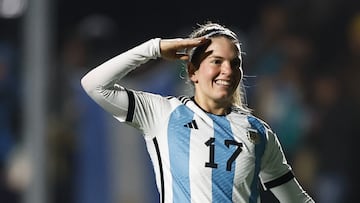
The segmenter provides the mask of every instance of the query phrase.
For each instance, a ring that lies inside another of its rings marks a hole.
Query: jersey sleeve
[[[301,186],[294,175],[291,168],[286,159],[280,143],[277,136],[268,127],[267,132],[267,145],[263,156],[262,165],[262,169],[260,173],[260,177],[265,188],[270,190],[280,202],[305,203],[314,203],[314,201]]]
[[[292,179],[281,185],[274,187],[270,189],[271,191],[276,197],[279,201],[280,202],[302,203],[315,203],[315,202],[300,185],[296,179],[297,178],[292,178]]]
[[[276,187],[274,186],[280,185],[288,181],[294,177],[290,166],[287,162],[280,143],[276,134],[272,132],[271,128],[266,128],[267,143],[264,154],[262,160],[262,165],[260,173],[260,177],[266,188]]]
[[[138,119],[141,118],[140,114],[145,115],[149,115],[150,108],[155,102],[151,99],[158,100],[166,100],[163,98],[161,99],[158,95],[131,90],[127,89],[119,84],[124,76],[137,67],[152,59],[155,59],[161,56],[160,51],[160,38],[156,38],[147,41],[105,62],[88,72],[81,80],[81,84],[83,88],[89,96],[103,108],[110,113],[121,122],[129,122],[139,129],[143,129],[147,122]]]

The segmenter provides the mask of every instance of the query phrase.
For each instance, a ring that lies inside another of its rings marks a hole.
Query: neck
[[[196,96],[195,95],[192,99],[200,108],[206,112],[216,115],[225,115],[230,113],[231,104],[226,103],[226,104],[218,102],[216,102],[212,100],[208,100],[202,99]]]

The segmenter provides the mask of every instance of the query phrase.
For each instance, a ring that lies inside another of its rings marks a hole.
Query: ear
[[[187,70],[189,79],[194,83],[197,83],[198,82],[197,77],[196,71],[197,73],[197,71],[194,65],[192,64],[194,63],[189,62],[187,66]]]

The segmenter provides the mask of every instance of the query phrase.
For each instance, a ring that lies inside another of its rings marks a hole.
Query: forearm
[[[118,80],[122,78],[132,70],[151,59],[154,59],[160,56],[160,49],[159,47],[160,39],[152,39],[117,56],[107,61],[95,68],[90,71],[82,78],[81,83],[86,92],[90,93],[98,88],[102,88],[110,84],[115,80]]]
[[[106,110],[121,120],[125,120],[128,109],[129,100],[127,90],[118,85],[115,85],[115,81],[119,80],[132,70],[152,59],[154,59],[160,56],[160,49],[159,47],[160,39],[152,39],[137,46],[105,62],[87,73],[81,80],[81,85],[90,97]]]
[[[313,203],[315,202],[303,189],[295,178],[294,178],[289,181],[283,184],[270,189],[270,190],[277,198],[280,202],[281,203],[289,203],[287,202],[296,203]]]

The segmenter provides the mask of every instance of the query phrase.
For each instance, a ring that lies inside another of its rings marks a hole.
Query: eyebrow
[[[218,59],[226,59],[223,57],[218,55],[214,55],[210,56],[213,51],[212,50],[207,52],[212,52],[207,55],[206,56],[206,57]],[[236,57],[231,58],[231,61],[238,59],[238,57],[234,56]],[[206,51],[205,54],[207,53]]]
[[[208,57],[210,58],[223,59],[224,59],[224,57],[215,55],[213,55]]]
[[[200,60],[201,61],[202,61],[213,53],[213,50],[210,50],[205,52],[201,55]]]

